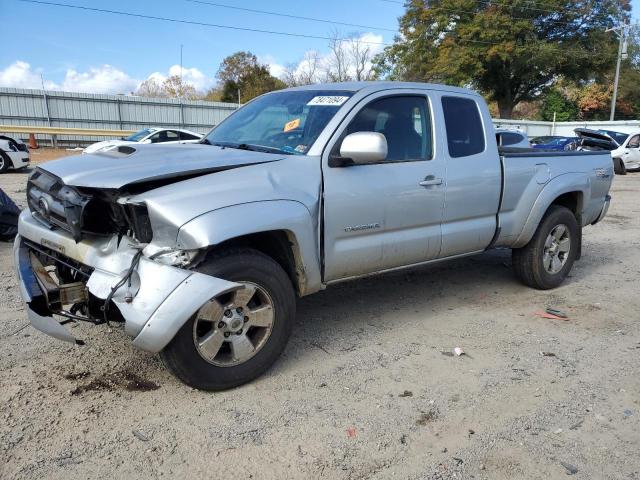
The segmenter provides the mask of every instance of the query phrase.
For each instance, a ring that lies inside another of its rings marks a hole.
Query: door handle
[[[443,179],[441,178],[436,178],[432,175],[425,177],[424,181],[419,182],[419,185],[425,187],[442,185],[443,183]]]

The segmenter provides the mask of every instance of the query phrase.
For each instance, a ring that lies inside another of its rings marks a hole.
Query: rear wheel
[[[243,288],[232,293],[212,298],[184,325],[171,342],[160,354],[165,364],[180,380],[193,387],[204,390],[221,390],[235,387],[250,381],[262,374],[275,362],[285,347],[291,332],[295,316],[295,295],[290,279],[279,264],[269,257],[253,249],[234,249],[216,254],[198,268],[200,272],[242,284]]]
[[[512,254],[515,273],[524,284],[537,289],[545,290],[554,288],[560,285],[569,273],[578,254],[580,239],[580,232],[575,215],[565,207],[554,205],[548,211],[543,218],[531,241],[523,248],[513,250]]]

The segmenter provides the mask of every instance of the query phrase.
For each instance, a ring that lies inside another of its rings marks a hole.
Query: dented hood
[[[108,152],[73,156],[45,163],[41,168],[57,176],[67,185],[93,188],[120,189],[126,186],[173,178],[189,177],[242,166],[281,160],[283,155],[242,150],[199,144],[174,144],[172,145],[147,145],[123,146]]]

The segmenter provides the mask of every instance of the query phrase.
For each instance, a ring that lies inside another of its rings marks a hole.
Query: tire
[[[12,163],[10,159],[4,152],[0,151],[0,173],[3,173],[7,171],[12,165]]]
[[[516,276],[526,285],[541,290],[548,290],[558,287],[564,280],[570,271],[576,258],[579,254],[581,238],[580,231],[575,215],[565,207],[552,205],[544,216],[533,237],[525,247],[512,250],[512,262]],[[550,247],[546,247],[551,234],[555,232],[556,238],[561,231],[560,226],[565,226],[568,242],[568,252],[562,252],[566,247],[565,236],[561,236],[561,240],[556,247],[554,242]],[[560,264],[553,260],[555,254]],[[550,257],[553,261],[549,262]]]
[[[226,331],[222,340],[219,335],[225,329],[230,329],[233,322],[241,323],[242,318],[226,317],[234,308],[227,309],[229,302],[235,301],[237,297],[213,299],[208,305],[217,302],[222,306],[222,311],[215,305],[215,321],[211,322],[198,317],[205,316],[205,306],[181,328],[173,339],[160,354],[165,365],[175,376],[188,385],[201,390],[214,391],[229,389],[247,383],[264,373],[278,358],[286,346],[294,324],[296,303],[295,294],[291,281],[281,266],[271,258],[253,249],[226,249],[213,255],[197,268],[199,272],[236,282],[245,282],[253,288],[264,302],[272,304],[271,327],[255,327],[251,325],[244,331],[240,329],[234,333]],[[235,341],[243,335],[252,339],[251,344],[256,348],[252,356],[239,364],[237,359]],[[207,359],[201,353],[204,342],[197,346],[201,339],[215,334],[224,343],[215,351],[214,358]],[[253,311],[248,305],[256,305],[258,296],[254,296],[244,308],[249,316]],[[252,322],[248,316],[244,316],[245,326]],[[211,329],[200,336],[201,327]],[[227,324],[222,328],[225,320]]]
[[[614,170],[615,174],[622,175],[627,175],[627,172],[626,167],[622,159],[618,158],[617,158],[613,160],[614,162]]]

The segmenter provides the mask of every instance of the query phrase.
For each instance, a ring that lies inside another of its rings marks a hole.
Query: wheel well
[[[280,230],[255,233],[242,236],[227,240],[211,248],[210,253],[231,247],[238,247],[251,248],[259,251],[270,257],[274,260],[282,267],[289,277],[295,289],[299,294],[302,289],[300,283],[304,280],[303,276],[298,274],[296,259],[297,245],[291,234],[285,231]]]
[[[567,208],[575,214],[577,220],[581,221],[582,203],[582,192],[568,192],[556,198],[552,203],[552,205],[556,205],[563,206]]]

